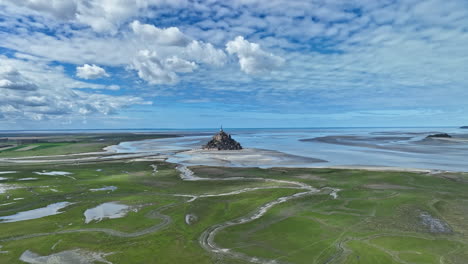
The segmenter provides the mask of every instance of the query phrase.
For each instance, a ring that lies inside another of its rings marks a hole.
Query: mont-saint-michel
[[[203,145],[203,149],[211,150],[215,149],[216,150],[239,150],[243,149],[239,142],[235,141],[231,136],[231,135],[223,131],[222,126],[220,130],[220,131],[214,135],[212,139],[205,145]]]
[[[331,0],[242,0],[238,1],[202,0],[0,0],[0,264],[397,264],[468,264],[468,4],[467,0]]]

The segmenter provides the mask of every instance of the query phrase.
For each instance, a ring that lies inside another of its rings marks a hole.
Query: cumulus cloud
[[[176,84],[179,80],[177,73],[188,73],[192,72],[198,68],[200,64],[204,64],[218,66],[222,66],[226,61],[227,57],[223,50],[215,48],[212,44],[201,41],[191,39],[175,27],[165,28],[162,29],[150,24],[143,24],[138,21],[133,21],[130,26],[137,42],[137,46],[146,48],[139,50],[132,63],[130,68],[137,71],[139,77],[151,84]]]
[[[211,65],[220,66],[224,65],[226,63],[227,57],[225,53],[220,49],[215,48],[211,43],[205,43],[201,41],[194,40],[188,44],[185,49],[184,53],[190,58],[197,61]]]
[[[21,51],[21,54],[32,54],[50,61],[57,61],[78,64],[89,64],[89,66],[84,65],[77,68],[77,76],[84,79],[92,79],[106,76],[104,71],[99,69],[97,65],[135,68],[135,61],[141,60],[140,51],[145,50],[157,53],[159,59],[164,61],[166,70],[170,67],[179,69],[170,71],[175,72],[190,72],[186,69],[181,71],[181,61],[190,69],[194,70],[204,65],[219,67],[224,65],[227,61],[226,53],[222,50],[209,43],[191,38],[175,27],[165,28],[159,28],[150,24],[145,24],[138,21],[133,21],[121,36],[108,36],[97,37],[94,33],[87,31],[78,31],[72,30],[63,34],[58,33],[55,37],[41,32],[35,32],[21,31],[16,34],[9,32],[0,32],[0,38],[3,40],[1,46]],[[166,77],[150,83],[167,84],[176,83],[177,77],[166,78]],[[181,60],[169,59],[174,57]],[[178,66],[170,66],[171,63]],[[157,67],[154,71],[158,71]]]
[[[95,79],[105,77],[109,77],[109,74],[102,68],[94,64],[91,65],[87,64],[82,65],[84,66],[78,66],[76,69],[76,74],[79,78],[86,79]]]
[[[261,49],[260,44],[252,43],[246,40],[241,36],[237,36],[234,40],[230,41],[226,44],[226,49],[229,54],[236,54],[239,60],[241,70],[248,74],[259,74],[263,73],[270,72],[278,68],[284,63],[284,59],[271,53],[268,53]]]
[[[275,107],[285,103],[290,110],[295,103],[302,111],[304,105],[316,107],[334,105],[344,108],[375,108],[400,106],[447,107],[447,101],[454,105],[463,105],[468,93],[466,86],[466,71],[468,63],[468,8],[466,0],[395,1],[391,0],[373,1],[363,0],[303,1],[277,0],[267,2],[260,0],[221,1],[93,0],[6,0],[1,2],[0,45],[7,50],[18,51],[40,57],[44,60],[82,65],[86,63],[118,68],[131,67],[143,79],[152,84],[175,83],[180,79],[196,84],[196,94],[208,93],[220,101],[243,99],[239,104],[247,103],[244,97],[226,95],[221,92],[248,92],[250,105],[267,107],[275,100]],[[79,88],[114,89],[118,88],[68,80],[57,76],[58,70],[54,69],[43,74],[60,86],[75,90]],[[25,80],[4,77],[2,91],[16,91],[11,83],[30,83],[42,88],[45,81],[32,70],[27,72],[17,68]],[[282,70],[253,79],[247,74],[259,74],[276,69],[284,60],[269,53],[281,49],[279,54],[288,61]],[[232,71],[231,67],[220,67],[228,62],[226,52],[238,58],[241,71]],[[173,87],[173,94],[187,94],[182,85]],[[43,96],[29,100],[28,104],[41,104]],[[248,40],[237,37],[248,36]],[[228,42],[228,47],[221,49]]]
[[[15,69],[12,67],[8,65],[0,65],[0,89],[22,90],[26,91],[30,91],[37,90],[37,86],[29,81],[23,76]]]
[[[133,21],[130,25],[131,28],[136,35],[143,37],[144,40],[149,42],[149,44],[155,44],[171,46],[186,46],[189,42],[189,38],[182,33],[177,27],[172,27],[161,29],[153,25],[147,24],[143,24],[138,21]]]
[[[65,74],[63,68],[51,66],[44,62],[10,58],[0,55],[0,77],[2,84],[7,83],[2,80],[8,80],[17,86],[0,87],[1,94],[0,99],[0,115],[4,119],[12,120],[19,119],[23,119],[38,120],[60,118],[72,116],[83,116],[95,114],[102,114],[106,115],[116,113],[122,108],[138,104],[148,104],[148,102],[139,97],[133,96],[115,96],[104,94],[88,93],[77,89],[89,86],[96,88],[107,88],[107,86],[91,85],[73,80]],[[18,89],[19,85],[26,82],[22,75],[28,76],[28,85],[34,84],[34,89],[24,89],[26,85],[21,86],[22,89]],[[114,89],[117,87],[110,85],[109,89]]]
[[[175,56],[168,58],[162,58],[154,51],[145,50],[141,50],[138,55],[135,59],[132,66],[138,73],[139,77],[147,81],[151,84],[172,84],[178,82],[178,77],[176,73],[184,73],[191,72],[197,68],[197,65],[193,62],[182,59]]]
[[[74,19],[77,11],[77,0],[6,0],[6,2],[9,2],[18,6],[25,7],[37,12],[43,12],[53,16],[59,19],[65,20],[69,20]]]
[[[6,0],[6,3],[22,8],[27,8],[31,13],[36,14],[41,12],[61,20],[74,22],[90,26],[95,32],[116,34],[120,26],[130,19],[143,13],[147,13],[149,7],[181,6],[185,4],[185,0]]]
[[[223,66],[227,58],[223,50],[215,48],[211,43],[206,43],[202,41],[192,39],[180,31],[177,27],[173,27],[162,29],[150,24],[143,24],[138,21],[133,21],[129,26],[139,39],[138,43],[142,46],[157,52],[162,56],[168,57],[174,55],[200,63],[218,66]]]

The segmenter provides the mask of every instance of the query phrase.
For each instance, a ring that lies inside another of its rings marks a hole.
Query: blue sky
[[[184,128],[217,127],[221,124],[228,127],[430,126],[455,126],[468,124],[468,3],[464,0],[381,0],[322,0],[318,1],[264,0],[203,1],[171,0],[0,0],[0,129],[99,128]]]

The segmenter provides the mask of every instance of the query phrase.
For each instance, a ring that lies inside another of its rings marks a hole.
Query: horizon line
[[[128,130],[200,130],[205,129],[209,130],[214,129],[219,129],[219,127],[201,127],[197,128],[66,128],[44,129],[0,129],[0,132],[17,131],[85,131],[94,130],[98,131],[100,130],[105,131]],[[228,127],[225,129],[322,129],[327,128],[325,129],[352,128],[459,128],[462,126],[325,126],[323,127]]]

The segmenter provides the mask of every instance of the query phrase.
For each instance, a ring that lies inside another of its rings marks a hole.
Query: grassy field
[[[0,175],[6,179],[0,181],[0,186],[16,187],[0,194],[0,217],[65,201],[72,203],[59,214],[36,219],[10,223],[0,223],[0,263],[23,263],[18,259],[27,250],[45,256],[68,250],[79,249],[110,254],[104,258],[113,263],[250,263],[245,259],[237,259],[222,253],[217,254],[205,251],[199,244],[200,235],[211,226],[242,217],[273,200],[300,192],[286,184],[281,188],[256,190],[233,195],[200,198],[188,203],[189,197],[174,196],[182,194],[218,194],[246,188],[272,186],[271,182],[253,180],[209,181],[181,181],[174,164],[160,162],[143,162],[116,161],[86,164],[55,164],[0,166],[0,171],[17,171],[13,173]],[[246,177],[294,181],[308,184],[320,190],[314,194],[295,199],[275,206],[259,219],[246,223],[225,228],[216,235],[215,242],[224,248],[250,256],[285,263],[415,263],[466,264],[468,257],[468,174],[427,174],[404,172],[375,172],[355,170],[321,169],[279,169],[193,167],[193,171],[200,177],[215,178]],[[85,223],[84,211],[106,202],[118,202],[132,207],[125,217]],[[447,229],[443,232],[424,223],[420,214],[427,214]],[[71,177],[41,175],[35,174],[44,170],[69,172]],[[116,191],[89,191],[106,186],[116,186]],[[337,200],[331,196],[329,188],[339,188]],[[185,217],[189,214],[197,217],[188,225]],[[20,181],[21,178],[37,178],[37,180]],[[151,165],[157,165],[158,171],[154,174]]]
[[[26,134],[19,137],[18,135],[0,134],[0,139],[4,138],[0,145],[12,146],[4,149],[0,148],[0,158],[13,157],[40,156],[73,154],[77,153],[94,152],[102,151],[103,148],[107,146],[117,144],[124,141],[131,141],[169,137],[174,137],[173,135],[153,134],[110,133],[103,134],[53,134]]]

